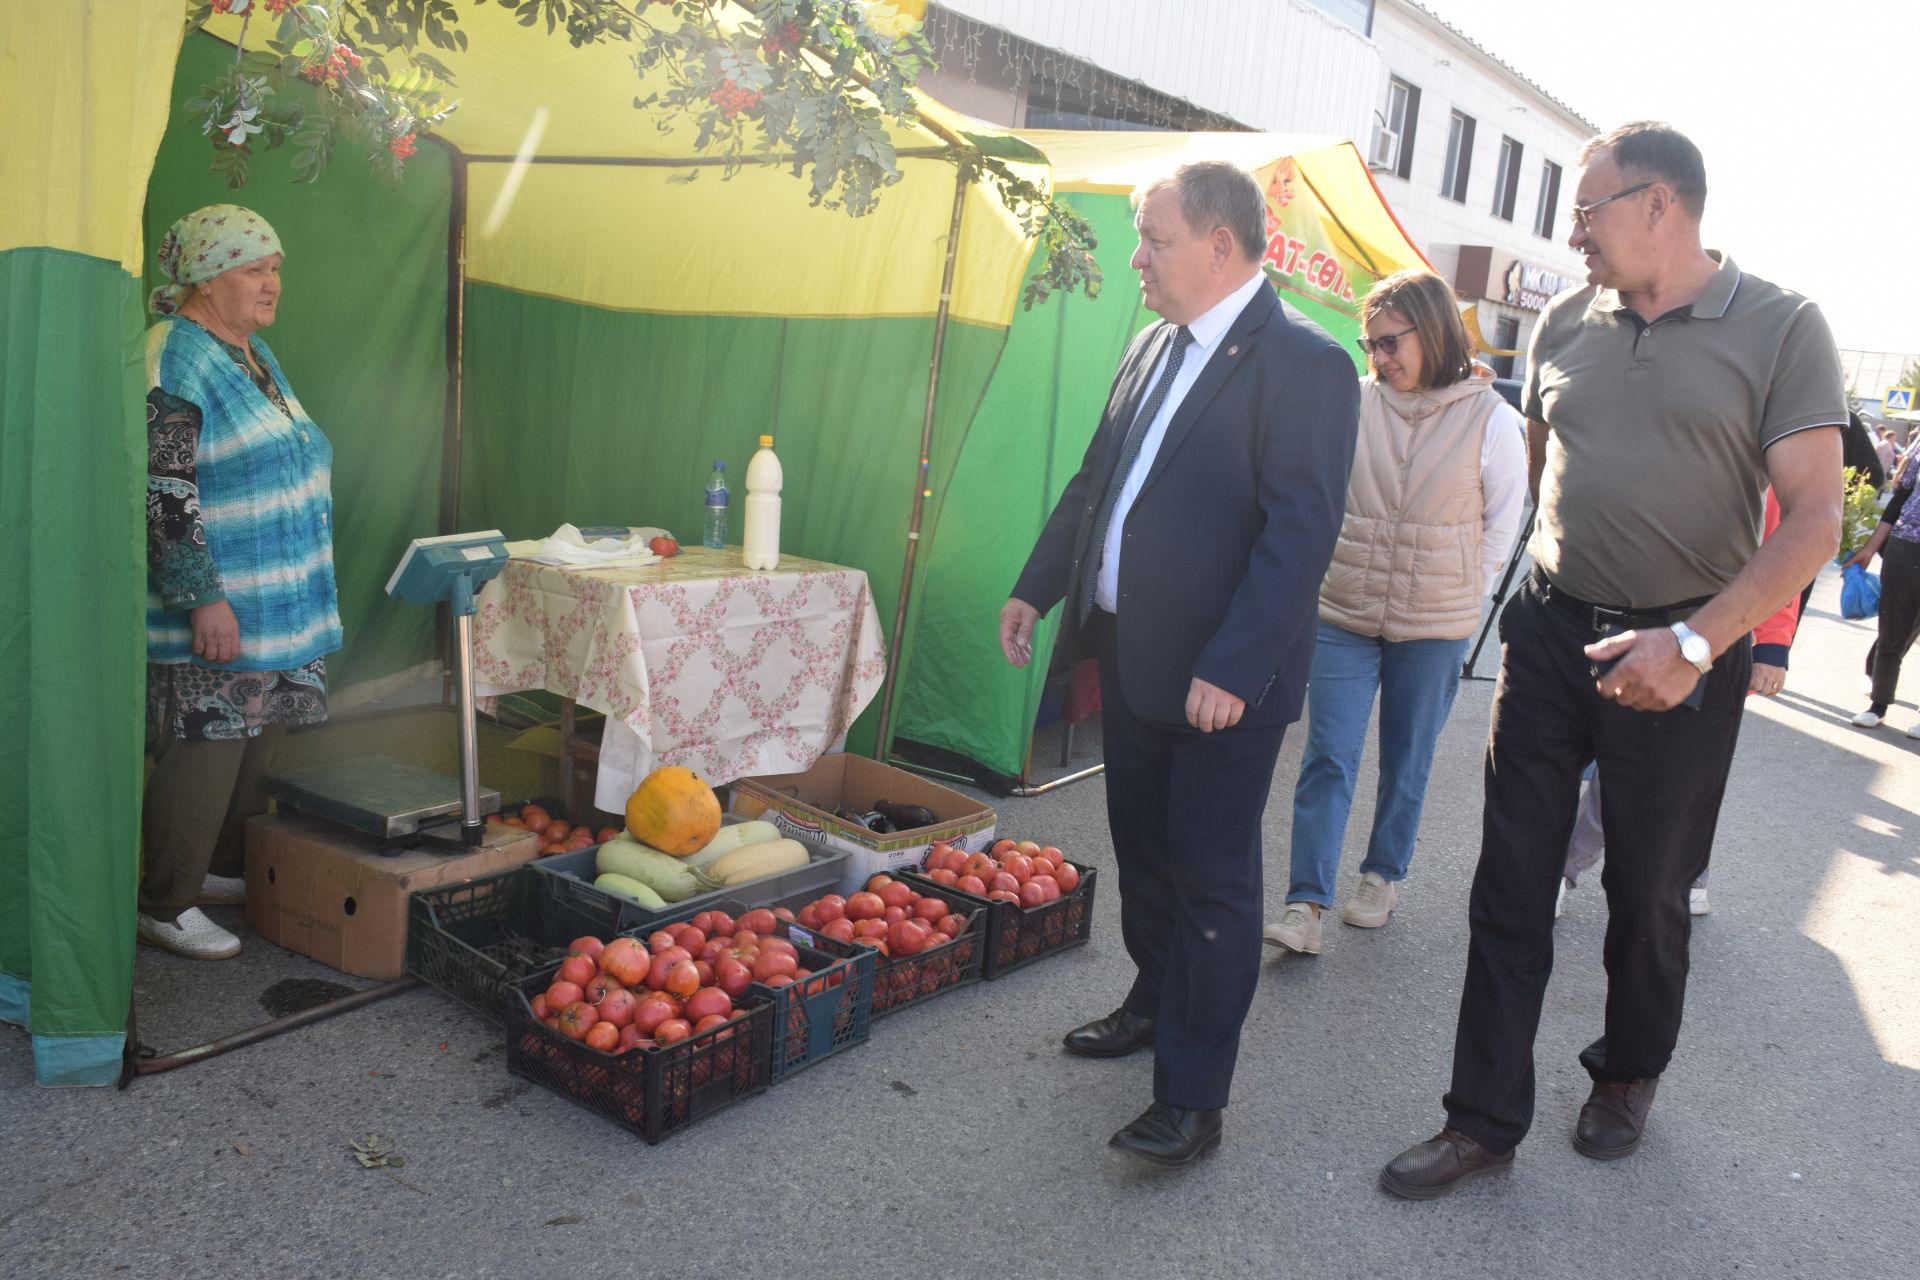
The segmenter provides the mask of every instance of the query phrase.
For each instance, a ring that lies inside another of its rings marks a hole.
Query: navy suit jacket
[[[1262,288],[1235,319],[1174,414],[1122,532],[1117,601],[1117,675],[1130,711],[1143,720],[1182,727],[1192,678],[1198,677],[1246,700],[1242,725],[1285,725],[1299,718],[1315,639],[1319,590],[1341,526],[1357,431],[1359,385],[1353,360],[1325,332],[1283,306],[1272,288]],[[1085,656],[1079,609],[1094,508],[1114,478],[1121,442],[1148,393],[1149,378],[1174,329],[1160,320],[1137,335],[1123,356],[1096,434],[1048,521],[1012,593],[1044,614],[1066,601],[1057,665]]]

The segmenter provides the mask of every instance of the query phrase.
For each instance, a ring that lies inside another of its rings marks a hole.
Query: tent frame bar
[[[134,1077],[157,1074],[201,1062],[228,1052],[410,990],[422,984],[417,977],[408,976],[399,980],[385,983],[210,1041],[168,1054],[154,1054],[139,1042],[130,1004],[127,1046],[119,1088],[125,1090]]]

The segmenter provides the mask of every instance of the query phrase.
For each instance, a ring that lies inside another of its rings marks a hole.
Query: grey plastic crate
[[[839,882],[848,853],[843,850],[832,850],[817,842],[800,839],[812,858],[807,866],[689,897],[657,911],[594,887],[597,847],[542,858],[529,865],[544,876],[549,892],[558,900],[592,920],[609,933],[627,931],[660,920],[679,919],[729,900],[753,907],[773,905],[803,894],[816,896],[833,890]]]

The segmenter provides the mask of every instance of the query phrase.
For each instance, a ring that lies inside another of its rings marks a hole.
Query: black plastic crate
[[[871,948],[858,948],[858,955],[827,949],[832,939],[817,943],[811,933],[781,919],[776,932],[796,944],[802,966],[812,970],[809,977],[779,988],[753,982],[748,989],[767,998],[774,1006],[771,1078],[773,1084],[838,1052],[866,1042],[870,1038],[877,955]],[[661,918],[647,926],[645,933],[686,922],[705,911],[720,910],[737,919],[753,908],[736,900],[722,898]]]
[[[750,991],[738,1005],[747,1015],[669,1046],[646,1048],[637,1046],[617,1055],[604,1054],[548,1028],[534,1018],[529,998],[551,984],[552,968],[522,978],[516,985],[513,1013],[508,1025],[508,1069],[510,1074],[537,1084],[619,1124],[652,1144],[659,1142],[699,1120],[767,1090],[771,1082],[774,1005],[762,993]]]
[[[407,948],[407,970],[495,1022],[505,1024],[516,998],[515,984],[531,972],[557,964],[571,940],[588,934],[605,939],[610,933],[601,923],[547,892],[545,880],[524,866],[496,875],[415,892],[410,900]]]
[[[832,850],[813,841],[800,840],[812,857],[806,866],[741,884],[721,887],[654,909],[595,887],[597,845],[570,853],[549,855],[529,865],[548,880],[549,893],[600,923],[599,927],[611,933],[687,920],[700,910],[727,909],[728,902],[747,902],[750,906],[769,905],[801,894],[810,898],[831,891],[840,881],[848,854],[843,850]]]
[[[923,892],[932,887],[988,909],[989,917],[983,977],[991,981],[1043,958],[1088,942],[1091,930],[1098,870],[1072,862],[1081,877],[1075,889],[1052,902],[1032,907],[979,897],[932,881],[924,871],[903,872],[901,877]]]
[[[928,880],[913,881],[914,891],[946,901],[951,909],[968,915],[968,923],[958,936],[910,957],[886,957],[857,943],[844,943],[797,925],[789,926],[797,942],[808,938],[819,949],[850,955],[866,952],[877,960],[873,996],[873,1017],[877,1019],[942,993],[980,980],[986,955],[990,914],[981,901]],[[785,905],[796,911],[819,894],[786,901]]]

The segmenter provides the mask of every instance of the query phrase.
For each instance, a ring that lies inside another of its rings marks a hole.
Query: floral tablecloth
[[[476,693],[483,697],[538,688],[562,695],[608,716],[594,801],[601,809],[621,813],[633,788],[654,766],[688,766],[714,784],[749,775],[804,771],[840,739],[882,685],[886,660],[879,619],[864,572],[783,555],[775,572],[745,570],[739,549],[695,548],[668,560],[637,568],[556,567],[515,559],[479,594],[473,636]]]

